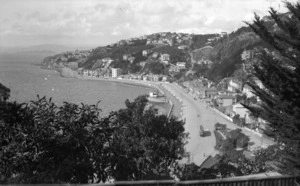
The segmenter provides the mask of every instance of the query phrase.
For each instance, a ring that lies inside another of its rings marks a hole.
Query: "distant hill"
[[[198,35],[182,33],[161,32],[143,36],[136,38],[124,39],[110,45],[98,47],[90,50],[78,50],[71,52],[66,52],[47,57],[43,60],[42,65],[48,68],[69,66],[100,71],[103,74],[111,67],[123,69],[123,73],[154,74],[162,74],[167,75],[176,79],[194,79],[203,76],[217,83],[224,78],[233,76],[236,71],[240,71],[243,63],[241,55],[245,50],[251,50],[255,48],[269,48],[249,27],[244,26],[229,34],[223,32],[219,34],[212,34]],[[65,51],[68,49],[63,46],[38,46],[40,52],[42,50],[50,52],[54,48],[58,51]],[[275,32],[279,29],[270,18],[267,16],[263,18],[268,28]],[[170,61],[161,60],[161,59],[162,54],[170,54]],[[185,67],[176,66],[176,62],[186,62]],[[289,14],[283,14],[281,18],[286,19]]]

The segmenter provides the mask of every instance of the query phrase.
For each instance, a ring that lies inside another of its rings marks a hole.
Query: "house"
[[[177,62],[176,65],[180,70],[183,69],[187,68],[186,67],[186,62]]]
[[[169,61],[170,59],[170,55],[168,54],[161,54],[160,60],[163,61]]]
[[[141,78],[145,81],[148,81],[148,76],[144,76]]]
[[[112,78],[116,78],[121,75],[121,69],[119,68],[111,68],[112,76]]]
[[[227,32],[221,32],[220,36],[222,37],[226,37],[227,36]]]
[[[235,96],[223,94],[224,95],[219,95],[217,99],[218,101],[219,106],[225,107],[228,106],[233,105],[236,101],[236,100]]]
[[[114,61],[109,57],[106,58],[104,58],[103,57],[102,62],[106,63],[110,63]]]
[[[126,61],[127,61],[130,56],[129,54],[124,54],[123,56],[123,60]]]
[[[237,80],[235,80],[231,79],[229,82],[228,86],[228,90],[232,92],[235,92],[240,91],[242,87],[242,83]]]
[[[218,91],[215,89],[206,89],[205,92],[205,97],[208,98],[213,98],[217,96],[218,95]]]
[[[183,50],[188,48],[187,45],[180,45],[182,46],[178,46],[178,50],[179,49]]]
[[[162,64],[167,65],[169,64],[169,61],[161,61]]]
[[[152,81],[156,81],[155,82],[159,81],[159,76],[157,75],[153,75],[152,77]]]
[[[162,76],[162,81],[165,82],[169,79],[168,78],[167,76]]]
[[[209,169],[207,168],[214,168],[215,165],[220,162],[220,159],[215,157],[213,157],[210,155],[209,155],[200,166],[200,170],[205,168]]]
[[[156,59],[158,56],[159,55],[158,52],[154,52],[152,55],[152,57]]]
[[[179,72],[180,70],[181,69],[177,66],[172,64],[170,64],[169,72]]]
[[[88,77],[89,75],[89,71],[87,70],[83,70],[83,75],[84,77]]]
[[[145,61],[143,61],[139,63],[143,68],[145,66],[147,62]]]
[[[148,50],[143,50],[142,53],[143,56],[147,57],[148,53]]]
[[[131,63],[133,63],[133,62],[135,59],[135,57],[131,56],[128,58],[128,61]]]
[[[253,91],[251,87],[249,85],[245,84],[243,87],[242,92],[244,94],[248,97],[247,98],[255,96],[255,94],[251,91]]]

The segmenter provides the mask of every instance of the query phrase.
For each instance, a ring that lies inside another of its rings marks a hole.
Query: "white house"
[[[148,50],[143,50],[142,53],[143,56],[147,57],[148,53]]]
[[[255,96],[253,92],[251,91],[253,91],[251,87],[250,86],[246,84],[246,85],[243,86],[243,88],[242,93],[246,95],[247,97],[247,98]]]
[[[185,69],[186,67],[186,62],[177,62],[176,65],[179,69]]]
[[[161,58],[160,56],[161,61],[169,61],[170,59],[170,55],[168,54],[161,54]]]
[[[229,91],[234,92],[238,90],[241,90],[241,82],[237,81],[238,80],[233,80],[231,79],[228,85],[228,89]]]

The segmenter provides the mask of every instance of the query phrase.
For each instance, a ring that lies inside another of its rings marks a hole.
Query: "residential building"
[[[232,109],[233,111],[236,115],[239,114],[240,118],[246,118],[248,116],[249,112],[249,110],[244,107],[244,106],[239,103],[235,104],[234,104]]]
[[[205,92],[205,97],[208,98],[214,98],[218,95],[218,91],[215,89],[206,89]]]
[[[152,55],[152,57],[156,59],[158,56],[159,55],[158,52],[154,52]]]
[[[186,67],[186,62],[177,62],[176,65],[179,69],[185,69]]]
[[[142,61],[141,63],[140,61],[140,64],[143,68],[145,66],[147,62],[146,61]]]
[[[255,94],[254,94],[252,89],[249,85],[245,84],[243,87],[242,92],[244,94],[248,97],[247,98],[255,96]]]
[[[180,70],[181,69],[177,66],[173,64],[170,64],[169,72],[179,72]]]
[[[143,56],[147,57],[148,53],[148,50],[143,50],[142,53]]]
[[[226,95],[219,95],[217,99],[218,99],[218,102],[219,106],[225,107],[228,106],[232,105],[236,102],[236,98],[234,96],[228,95],[224,94]]]
[[[153,75],[152,77],[152,81],[156,81],[155,82],[159,81],[159,78],[161,78],[157,75]]]
[[[168,80],[168,77],[166,76],[162,76],[162,81],[164,81],[164,82]]]
[[[226,37],[227,36],[227,32],[221,32],[220,36],[222,37]]]
[[[89,75],[89,71],[87,70],[83,70],[83,75],[84,77],[88,77]]]
[[[182,46],[178,46],[178,50],[179,49],[183,50],[188,48],[187,45],[180,45]]]
[[[210,155],[209,155],[200,166],[200,170],[203,169],[215,168],[214,167],[215,165],[220,162],[221,159],[219,158],[213,157]]]
[[[168,54],[161,54],[160,60],[163,61],[169,61],[170,59],[170,55]]]
[[[112,78],[116,78],[121,75],[121,69],[119,68],[111,68]]]
[[[126,61],[127,61],[130,56],[129,54],[124,54],[123,56],[123,60]]]
[[[129,62],[132,63],[134,62],[135,58],[135,57],[130,56],[128,59]]]
[[[114,61],[109,57],[106,58],[104,58],[103,57],[102,62],[106,63],[110,63]]]
[[[242,87],[242,83],[237,80],[235,80],[231,79],[229,82],[228,86],[228,90],[232,92],[235,92],[240,91]]]
[[[148,79],[148,76],[143,76],[143,78],[141,78],[145,81],[148,81],[149,77]]]

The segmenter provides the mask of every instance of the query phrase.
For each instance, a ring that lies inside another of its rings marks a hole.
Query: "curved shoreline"
[[[172,111],[170,112],[174,114],[171,115],[178,117],[176,118],[181,118],[182,112],[181,114],[182,108],[182,104],[179,99],[175,96],[170,93],[162,84],[168,84],[165,82],[157,82],[138,80],[121,79],[111,78],[106,78],[88,77],[84,77],[80,76],[76,78],[82,80],[91,80],[104,81],[118,83],[126,85],[135,86],[146,88],[150,88],[158,90],[159,92],[167,97],[171,103]]]

